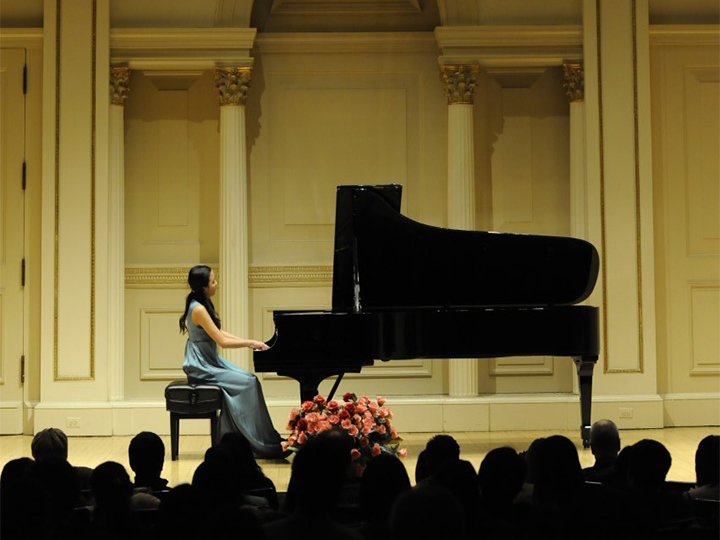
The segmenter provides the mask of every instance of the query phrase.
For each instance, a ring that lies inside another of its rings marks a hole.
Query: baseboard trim
[[[471,397],[453,397],[441,395],[413,396],[407,395],[387,396],[387,404],[393,412],[395,425],[399,431],[428,433],[472,431],[567,430],[579,429],[580,421],[579,397],[575,394],[508,394],[504,395],[482,395]],[[165,400],[127,400],[110,402],[41,402],[33,404],[31,433],[49,427],[58,427],[71,436],[114,436],[133,435],[141,431],[151,431],[164,435],[169,434],[169,414],[165,409]],[[672,426],[720,425],[720,394],[686,394],[609,396],[601,395],[593,397],[593,419],[606,418],[615,421],[621,429],[659,428]],[[285,433],[289,411],[299,403],[296,397],[268,398],[268,408],[276,428]],[[181,434],[203,435],[209,434],[209,422],[205,420],[186,420],[181,423]],[[20,432],[23,418],[20,414]],[[32,405],[27,402],[26,410]]]

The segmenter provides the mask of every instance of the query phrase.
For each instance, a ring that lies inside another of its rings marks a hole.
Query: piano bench
[[[170,413],[171,461],[178,460],[179,440],[179,423],[181,419],[209,419],[211,423],[211,444],[219,443],[219,417],[218,412],[222,407],[223,399],[222,390],[217,385],[201,383],[194,383],[180,380],[172,382],[165,388],[166,408]]]

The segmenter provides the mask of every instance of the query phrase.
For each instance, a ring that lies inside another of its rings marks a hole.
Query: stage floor
[[[654,439],[663,443],[672,454],[672,466],[667,479],[673,481],[694,482],[695,477],[694,464],[695,451],[700,440],[710,434],[720,434],[720,427],[671,428],[621,431],[621,442],[623,447],[644,439]],[[583,467],[593,465],[594,459],[590,450],[584,450],[577,430],[569,431],[460,432],[450,433],[461,446],[461,458],[470,461],[477,470],[486,453],[495,447],[510,446],[519,451],[526,450],[534,439],[559,434],[570,438],[578,448],[581,463]],[[132,477],[127,451],[131,436],[116,436],[112,437],[69,437],[69,461],[74,465],[94,467],[106,461],[115,461],[124,465]],[[209,436],[181,436],[179,460],[174,462],[170,461],[170,445],[169,436],[162,436],[166,449],[166,458],[163,474],[171,486],[191,482],[193,473],[202,460],[205,451],[211,442]],[[0,436],[0,466],[4,466],[7,461],[24,456],[30,457],[32,436]],[[408,449],[408,456],[403,460],[413,484],[417,456],[434,433],[401,433],[402,445]],[[292,468],[289,460],[258,460],[264,472],[273,481],[279,491],[286,490]]]

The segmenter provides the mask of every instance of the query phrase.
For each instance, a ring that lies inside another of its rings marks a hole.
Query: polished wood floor
[[[694,427],[621,431],[622,446],[629,445],[643,439],[654,439],[663,443],[672,455],[672,466],[667,480],[694,482],[694,454],[700,440],[710,434],[720,434],[720,427]],[[583,450],[577,431],[556,432],[540,431],[507,432],[469,432],[449,433],[461,444],[461,458],[470,461],[477,470],[486,453],[495,447],[510,446],[519,451],[526,450],[534,439],[560,433],[576,442],[583,467],[592,465],[594,460],[590,450]],[[94,467],[106,461],[115,461],[124,465],[131,475],[127,452],[131,436],[116,436],[112,437],[73,437],[69,439],[69,461],[74,465]],[[181,436],[179,461],[171,462],[169,454],[170,444],[169,437],[163,437],[167,452],[163,475],[172,486],[191,481],[193,473],[202,460],[205,451],[210,443],[209,436]],[[4,466],[7,461],[20,457],[31,456],[31,436],[0,436],[0,466]],[[418,455],[433,434],[429,433],[400,434],[409,453],[404,462],[412,481]],[[290,474],[290,461],[258,460],[265,474],[272,479],[278,490],[286,490]]]

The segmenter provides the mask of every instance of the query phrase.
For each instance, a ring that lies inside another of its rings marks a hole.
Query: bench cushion
[[[165,388],[166,409],[171,412],[186,414],[201,414],[214,412],[222,407],[222,390],[216,385],[200,383],[194,384],[184,381],[174,381]]]

